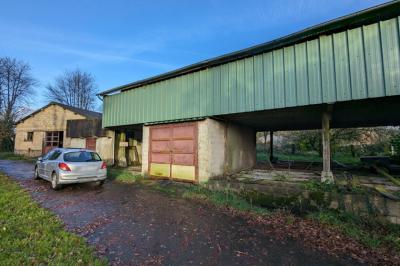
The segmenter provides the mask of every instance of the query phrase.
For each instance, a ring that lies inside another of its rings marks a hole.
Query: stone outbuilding
[[[50,102],[49,104],[35,111],[17,122],[15,132],[15,142],[14,153],[32,157],[36,157],[48,152],[50,150],[57,147],[74,148],[87,148],[97,151],[103,159],[109,164],[113,164],[114,140],[114,132],[109,130],[103,130],[101,126],[102,113],[90,111],[78,108],[55,102]]]

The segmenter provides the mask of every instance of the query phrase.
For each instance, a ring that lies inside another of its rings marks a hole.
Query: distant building
[[[109,130],[102,130],[101,123],[102,114],[97,112],[90,111],[70,106],[55,102],[52,102],[18,121],[16,125],[15,145],[14,152],[17,154],[21,154],[32,157],[36,157],[48,152],[52,149],[59,147],[86,148],[97,151],[103,159],[109,163],[113,163],[114,139],[114,133]]]

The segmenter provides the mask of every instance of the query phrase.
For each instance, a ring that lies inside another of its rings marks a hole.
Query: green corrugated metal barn
[[[203,121],[211,118],[222,123],[243,127],[253,130],[285,130],[322,128],[324,113],[328,122],[327,127],[346,127],[388,125],[398,125],[400,120],[399,104],[400,90],[400,1],[394,1],[318,25],[270,42],[195,64],[154,77],[111,89],[100,94],[104,100],[103,126],[122,131],[131,130],[140,132],[144,148],[150,149],[144,152],[147,170],[151,173],[152,154],[169,154],[168,164],[173,165],[174,154],[171,147],[162,152],[150,150],[159,140],[151,138],[151,125],[174,123],[181,121]],[[194,133],[197,151],[193,151],[198,159],[201,148],[199,136],[201,126],[197,125]],[[224,169],[230,155],[225,154]],[[168,146],[175,145],[171,136]],[[149,136],[144,136],[146,126],[149,131]],[[197,160],[191,164],[199,168]],[[193,174],[199,181],[199,172]],[[230,142],[225,138],[224,143]]]

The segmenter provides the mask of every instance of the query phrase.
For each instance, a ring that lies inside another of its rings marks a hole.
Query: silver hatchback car
[[[107,176],[107,166],[96,152],[85,149],[76,149],[58,148],[51,151],[42,157],[39,157],[36,163],[34,177],[36,179],[41,178],[51,182],[51,185],[54,190],[58,189],[64,184],[91,182],[99,181],[101,186],[103,184]]]

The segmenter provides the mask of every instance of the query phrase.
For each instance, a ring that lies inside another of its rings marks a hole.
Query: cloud
[[[163,69],[171,69],[172,65],[160,62],[135,58],[131,56],[105,51],[91,51],[83,49],[79,49],[66,46],[55,43],[43,42],[31,42],[31,44],[36,49],[40,49],[44,51],[50,51],[51,53],[72,55],[77,56],[82,58],[99,62],[112,63],[116,63],[127,62],[147,65]]]

